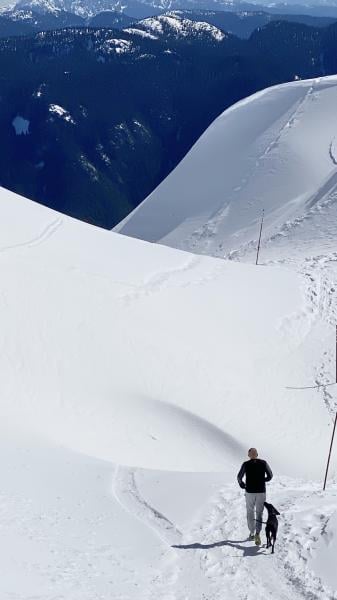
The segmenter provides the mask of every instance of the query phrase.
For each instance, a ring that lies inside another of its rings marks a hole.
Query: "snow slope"
[[[330,478],[327,493],[320,492],[334,409],[334,387],[295,391],[286,387],[314,383],[315,379],[334,377],[334,330],[310,295],[306,275],[275,265],[263,268],[191,254],[110,233],[71,219],[2,189],[0,195],[1,434],[0,549],[4,576],[0,579],[1,599],[133,600],[171,600],[303,598],[336,598],[331,572],[313,561],[322,537],[306,525],[315,506],[314,524],[327,519],[337,510],[337,484]],[[245,541],[244,497],[234,479],[250,445],[257,445],[276,473],[268,494],[281,511],[280,542],[275,559]],[[330,475],[337,477],[337,454],[334,450]],[[332,518],[328,535],[337,536]]]
[[[282,438],[290,443],[298,426],[293,419],[294,400],[286,387],[312,377],[316,356],[310,357],[310,343],[316,344],[319,329],[320,345],[332,334],[318,316],[312,314],[302,291],[303,279],[280,269],[257,270],[251,266],[200,257],[101,231],[24,201],[9,192],[3,192],[1,245],[3,304],[1,331],[4,351],[2,369],[3,390],[2,402],[9,419],[56,441],[104,459],[145,467],[178,470],[224,470],[243,451],[248,434],[265,423],[265,449],[278,462],[278,439],[269,427],[276,415],[283,420]],[[317,393],[296,399],[295,410],[308,412],[308,423],[302,420],[303,434],[297,448],[298,465],[292,465],[292,452],[282,457],[282,464],[295,476],[306,468],[306,455],[312,443],[319,443],[323,455],[327,440],[319,441],[329,423],[324,405],[316,402]],[[308,475],[320,474],[322,459],[319,455],[307,471]],[[271,404],[268,382],[272,382],[275,402]],[[303,351],[309,354],[304,365]],[[240,377],[243,367],[246,375],[244,380]]]
[[[335,116],[337,77],[330,77],[311,81],[301,81],[265,90],[233,106],[216,120],[172,174],[116,229],[123,233],[198,253],[231,259],[240,269],[246,264],[254,265],[262,208],[265,216],[259,264],[269,273],[281,268],[300,278],[305,302],[300,312],[294,311],[287,319],[289,329],[285,334],[288,339],[302,338],[298,348],[302,354],[303,365],[292,363],[297,374],[289,392],[294,403],[288,412],[297,424],[305,417],[308,405],[297,411],[297,402],[304,402],[312,394],[323,402],[330,417],[330,434],[337,405],[335,385],[325,385],[335,382],[335,351],[334,333],[337,322],[336,290],[337,286],[337,174]],[[239,492],[229,484],[220,489],[186,534],[180,549],[181,571],[189,568],[204,596],[208,597],[196,568],[197,559],[211,586],[210,598],[294,598],[337,599],[335,563],[337,528],[336,484],[323,493],[319,481],[295,481],[283,476],[271,485],[272,502],[281,510],[280,547],[272,565],[266,563],[245,541],[245,529],[242,520],[243,507]],[[301,433],[290,443],[282,437],[287,428],[280,424],[276,434],[281,456],[291,451],[293,464],[297,464],[297,444],[301,439]],[[279,407],[275,394],[273,377],[266,383],[271,405]],[[310,465],[317,457],[317,446],[315,441],[308,450],[305,463]],[[178,576],[174,589],[185,589],[188,598],[188,583]],[[265,424],[257,427],[265,440]],[[304,371],[315,354],[317,362]],[[289,289],[285,286],[281,293],[289,298]],[[303,315],[311,316],[303,328]],[[264,297],[273,302],[273,292]],[[325,330],[324,341],[318,332]],[[291,363],[294,356],[290,351],[288,357]],[[252,288],[247,286],[248,299]],[[303,333],[298,337],[298,325]],[[263,407],[259,414],[263,420]]]
[[[216,256],[225,256],[257,241],[262,210],[266,213],[264,235],[265,241],[284,234],[285,228],[299,224],[322,206],[336,192],[337,176],[337,128],[335,110],[337,95],[337,76],[314,80],[298,81],[264,90],[238,103],[224,112],[207,130],[178,166],[141,205],[115,229],[122,233],[198,253]]]
[[[201,600],[205,598],[302,598],[301,586],[314,598],[334,598],[332,580],[298,548],[303,539],[303,494],[325,520],[337,509],[337,487],[330,478],[328,493],[319,492],[330,432],[333,398],[327,399],[324,389],[295,392],[285,387],[313,382],[325,357],[329,377],[333,372],[332,355],[325,351],[333,345],[333,332],[308,299],[305,277],[277,266],[264,268],[193,255],[109,233],[73,220],[1,189],[0,204],[1,222],[1,436],[0,549],[4,574],[0,581],[1,599],[75,600],[156,598]],[[282,513],[279,552],[269,567],[262,562],[265,552],[245,543],[244,497],[234,481],[239,466],[251,444],[257,444],[277,472],[269,494]],[[315,531],[307,537],[310,547],[319,542]],[[331,474],[337,476],[337,457],[334,451]]]

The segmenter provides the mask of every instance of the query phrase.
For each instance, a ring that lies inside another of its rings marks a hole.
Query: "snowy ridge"
[[[209,255],[223,256],[236,251],[252,241],[256,244],[262,207],[266,214],[264,235],[272,240],[291,224],[306,220],[314,206],[318,207],[334,190],[335,182],[334,142],[336,134],[332,124],[337,91],[336,76],[312,81],[301,81],[270,88],[238,103],[223,113],[208,129],[180,164],[141,205],[115,229],[126,234]]]
[[[215,41],[220,42],[229,36],[216,27],[205,22],[199,21],[193,21],[182,17],[176,12],[169,13],[145,19],[137,23],[137,28],[151,33],[156,36],[163,35],[171,35],[176,37],[205,36]]]

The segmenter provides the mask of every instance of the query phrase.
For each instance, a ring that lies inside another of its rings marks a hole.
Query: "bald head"
[[[248,457],[251,459],[256,459],[258,456],[258,452],[256,448],[250,448],[248,451]]]

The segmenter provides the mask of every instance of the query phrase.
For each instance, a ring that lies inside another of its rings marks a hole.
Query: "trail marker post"
[[[336,384],[337,382],[337,324],[336,326]]]
[[[258,265],[258,261],[260,249],[261,240],[262,232],[264,217],[264,208],[262,211],[262,215],[260,229],[258,244],[257,251],[256,261],[256,265]]]
[[[337,422],[337,410],[335,416],[335,417],[332,434],[329,451],[326,469],[325,474],[323,487],[323,491],[325,491],[328,474],[331,456],[336,428]],[[336,327],[336,384],[337,382],[337,325]]]
[[[329,467],[332,450],[334,439],[337,421],[337,412],[336,412],[333,429],[331,440],[328,457],[325,475],[323,488],[323,492],[325,490]]]

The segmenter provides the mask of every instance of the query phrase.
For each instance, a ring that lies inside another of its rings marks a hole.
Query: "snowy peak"
[[[195,37],[196,38],[202,37],[211,40],[209,41],[220,42],[229,36],[218,28],[206,22],[200,21],[193,21],[182,16],[179,11],[175,12],[173,11],[158,16],[145,19],[137,23],[137,29],[147,32],[157,37],[164,36],[179,38]]]
[[[115,9],[116,3],[110,0],[95,0],[94,2],[90,2],[90,0],[19,0],[15,7],[17,9],[21,9],[25,10],[30,9],[43,14],[56,14],[62,11],[66,11],[85,18],[91,17],[103,11]]]
[[[14,10],[14,14],[16,14],[18,18],[26,12],[33,11],[44,14],[47,13],[57,14],[59,11],[65,10],[64,5],[65,3],[60,0],[20,0],[16,5]]]
[[[219,28],[205,21],[187,18],[182,11],[171,11],[164,14],[157,16],[145,18],[137,24],[136,30],[131,29],[128,33],[145,37],[154,36],[166,36],[178,38],[199,37],[217,42],[221,42],[227,35]],[[68,12],[83,18],[88,19],[102,13],[115,12],[123,13],[127,6],[122,6],[112,0],[95,0],[95,2],[90,2],[90,0],[20,0],[13,9],[7,11],[5,14],[13,20],[23,20],[30,17],[33,12],[43,14],[50,14],[57,15],[62,12]],[[133,10],[131,6],[127,8],[131,14]],[[134,9],[137,14],[138,7]]]

